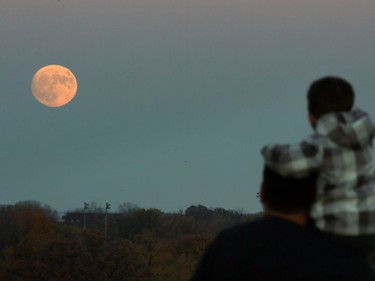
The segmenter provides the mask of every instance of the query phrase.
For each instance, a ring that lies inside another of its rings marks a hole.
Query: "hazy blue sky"
[[[131,202],[146,208],[153,207],[166,211],[177,211],[197,204],[256,212],[262,210],[256,196],[261,181],[262,159],[259,152],[263,144],[271,142],[294,142],[311,133],[306,117],[305,94],[310,81],[328,74],[341,76],[351,81],[357,93],[356,104],[375,115],[375,1],[371,0],[165,0],[5,0],[0,2],[0,80],[2,87],[0,95],[0,204],[11,204],[23,200],[37,200],[61,211],[83,207],[83,202],[111,203],[114,210],[121,202]],[[31,94],[31,80],[37,69],[49,64],[59,64],[69,68],[76,75],[79,85],[76,97],[66,107],[48,108],[37,102]]]

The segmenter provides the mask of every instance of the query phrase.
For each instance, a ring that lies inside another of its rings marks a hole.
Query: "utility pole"
[[[84,213],[84,217],[83,226],[85,230],[86,228],[86,210],[88,209],[89,205],[89,204],[85,202],[84,204],[84,208],[83,213]]]
[[[107,245],[107,223],[108,211],[110,208],[112,206],[108,203],[106,203],[105,212],[105,245]]]

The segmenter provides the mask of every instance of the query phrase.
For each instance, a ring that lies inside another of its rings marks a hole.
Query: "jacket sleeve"
[[[261,151],[265,161],[265,164],[271,169],[283,176],[297,178],[305,177],[310,174],[319,172],[321,166],[323,161],[323,150],[321,137],[315,135],[305,139],[299,143],[294,145],[290,144],[280,145],[282,144],[272,144],[264,146]]]

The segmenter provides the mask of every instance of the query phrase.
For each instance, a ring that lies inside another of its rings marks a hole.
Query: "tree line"
[[[60,218],[57,212],[48,206],[32,200],[11,205],[0,205],[0,280],[65,280],[80,280],[175,281],[184,281],[189,279],[203,251],[217,233],[224,228],[259,217],[261,214],[246,214],[238,210],[226,210],[222,208],[210,208],[200,205],[191,206],[184,211],[173,213],[166,213],[154,208],[145,209],[129,203],[122,204],[117,212],[108,213],[94,204],[90,204],[90,208],[68,211]]]

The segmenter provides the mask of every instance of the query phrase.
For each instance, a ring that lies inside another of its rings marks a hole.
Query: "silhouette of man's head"
[[[315,191],[316,175],[312,175],[302,178],[290,178],[284,177],[265,166],[263,173],[263,181],[261,193],[260,195],[262,203],[265,203],[269,209],[279,212],[284,213],[305,212],[309,210],[315,198]]]

